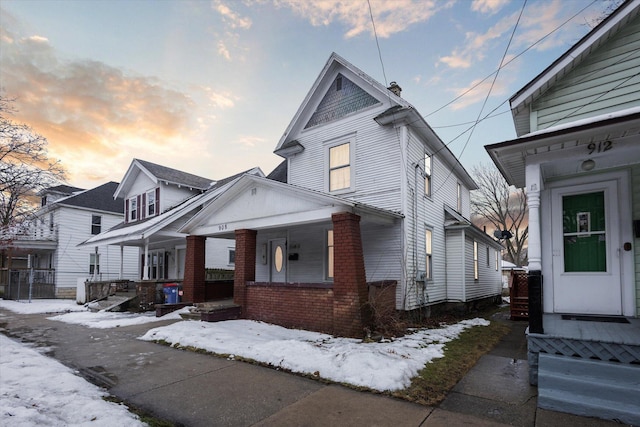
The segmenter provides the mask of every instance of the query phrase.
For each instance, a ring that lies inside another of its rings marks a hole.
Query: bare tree
[[[37,208],[35,196],[38,191],[54,184],[65,180],[65,171],[60,162],[49,159],[47,149],[47,140],[33,131],[29,126],[13,122],[7,116],[14,113],[13,103],[16,99],[10,99],[0,95],[0,227],[4,228],[16,225],[29,218]]]
[[[501,240],[505,251],[503,259],[512,262],[517,266],[521,266],[527,263],[527,254],[526,249],[528,234],[528,215],[525,189],[518,189],[508,185],[506,181],[495,166],[482,164],[474,166],[472,173],[474,179],[480,188],[472,192],[471,199],[472,213],[475,222],[488,223],[496,230],[507,230],[512,236]]]

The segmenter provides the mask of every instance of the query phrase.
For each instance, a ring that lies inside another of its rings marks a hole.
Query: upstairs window
[[[338,145],[329,148],[329,192],[347,189],[351,188],[351,178],[350,143],[349,142]]]
[[[155,216],[156,214],[156,193],[155,189],[146,193],[146,211],[147,217]]]
[[[100,234],[101,230],[101,216],[99,215],[92,215],[91,230],[91,234],[94,235]]]
[[[429,154],[425,153],[424,158],[424,169],[425,187],[424,194],[427,196],[431,196],[431,176],[432,170],[431,157]]]
[[[457,211],[460,213],[462,213],[462,191],[461,184],[459,183],[457,183]]]
[[[138,218],[138,208],[137,197],[132,197],[129,201],[129,220],[132,221],[136,221]]]

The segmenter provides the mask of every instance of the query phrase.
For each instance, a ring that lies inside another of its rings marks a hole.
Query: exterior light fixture
[[[581,165],[582,170],[587,171],[591,171],[595,166],[595,161],[591,159],[589,159],[584,161],[583,161]]]

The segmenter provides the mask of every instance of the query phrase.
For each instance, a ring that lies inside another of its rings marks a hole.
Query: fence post
[[[29,296],[28,298],[30,304],[31,302],[32,297],[33,277],[33,267],[32,263],[31,254],[29,254],[28,257],[29,277]]]

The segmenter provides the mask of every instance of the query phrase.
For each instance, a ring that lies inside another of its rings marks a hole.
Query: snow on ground
[[[150,341],[163,340],[173,345],[190,346],[219,354],[248,358],[293,372],[310,374],[334,381],[347,383],[380,391],[404,389],[410,385],[411,379],[431,360],[442,357],[445,343],[457,338],[461,331],[474,326],[485,326],[489,324],[487,320],[476,318],[438,329],[421,329],[400,338],[377,343],[365,343],[358,339],[340,338],[309,331],[289,329],[256,321],[236,320],[215,323],[184,321],[150,330],[139,339]]]
[[[34,299],[30,302],[26,300],[17,301],[0,299],[0,307],[21,314],[32,314],[55,313],[76,312],[89,310],[83,305],[79,305],[75,300],[65,299]]]
[[[128,426],[145,426],[136,416],[129,412],[126,406],[103,400],[108,394],[96,386],[75,375],[73,371],[58,362],[0,334],[0,404],[0,425],[7,426],[93,426],[97,427]]]
[[[110,328],[144,324],[149,323],[166,320],[181,320],[180,313],[188,312],[188,306],[180,310],[167,314],[161,317],[156,317],[154,312],[139,313],[117,312],[108,312],[104,311],[96,312],[80,312],[68,313],[50,317],[47,319],[73,324],[77,324],[91,328],[106,329]]]

